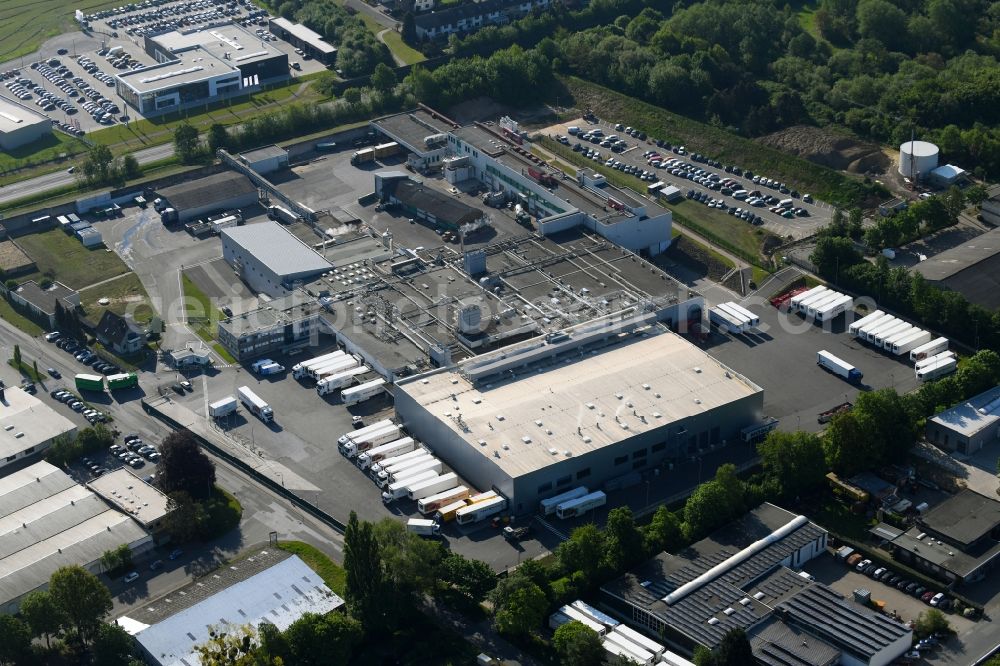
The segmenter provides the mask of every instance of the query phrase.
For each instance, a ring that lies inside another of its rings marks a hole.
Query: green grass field
[[[5,179],[0,179],[0,183],[23,179],[27,176],[22,171],[36,165],[52,161],[67,159],[87,152],[87,146],[80,140],[58,132],[53,133],[29,144],[12,150],[0,152],[0,174],[11,174]]]
[[[342,597],[345,595],[346,581],[346,573],[344,569],[335,563],[325,554],[315,547],[307,543],[298,541],[283,541],[278,543],[278,548],[297,555],[312,569],[318,574],[332,591]]]
[[[383,40],[389,48],[391,52],[401,60],[404,64],[409,65],[422,62],[427,59],[423,54],[406,44],[402,39],[401,34],[393,30],[391,30],[383,34]]]
[[[10,303],[4,298],[0,298],[0,318],[31,336],[37,336],[43,333],[43,329],[31,320],[14,310]]]
[[[17,242],[22,248],[36,263],[38,273],[18,279],[22,281],[45,274],[51,274],[57,280],[72,288],[79,290],[97,282],[111,278],[128,272],[128,268],[114,252],[101,247],[94,249],[87,249],[75,238],[58,229],[54,229],[49,231],[17,237]]]
[[[155,316],[146,291],[135,273],[127,273],[109,282],[80,291],[81,304],[87,316],[93,321],[99,321],[104,311],[111,311],[120,315],[129,314],[135,322],[141,325],[148,323]],[[106,297],[110,302],[106,305],[102,305],[98,301]]]
[[[73,30],[77,27],[73,17],[76,8],[88,14],[104,8],[119,6],[123,3],[111,0],[5,0],[0,3],[0,62],[27,55],[35,51],[44,40],[56,35]]]

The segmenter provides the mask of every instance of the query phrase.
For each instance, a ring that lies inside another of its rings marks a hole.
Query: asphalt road
[[[6,185],[0,187],[0,204],[5,203],[76,183],[76,175],[68,173],[62,169],[58,171]],[[145,164],[167,158],[174,154],[174,145],[169,143],[140,150],[133,153],[140,164]]]

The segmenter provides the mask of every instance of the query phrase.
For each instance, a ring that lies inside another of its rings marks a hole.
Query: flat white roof
[[[0,607],[43,585],[55,570],[66,565],[89,565],[97,561],[104,552],[124,544],[133,545],[150,539],[145,530],[126,515],[109,507],[100,497],[76,483],[66,474],[44,460],[0,479]]]
[[[13,132],[22,128],[43,123],[51,123],[49,119],[26,106],[21,105],[5,98],[0,98],[0,134]]]
[[[147,526],[163,518],[168,512],[167,508],[168,498],[161,491],[140,479],[127,468],[123,467],[96,478],[88,484],[92,490],[124,512],[132,516],[142,524]]]
[[[995,387],[987,391],[931,417],[930,421],[967,437],[972,437],[984,429],[993,425],[1000,417],[1000,404],[994,404],[995,400],[1000,400],[1000,387]],[[985,413],[981,413],[979,409],[984,409]]]
[[[58,435],[75,432],[77,427],[74,423],[35,397],[25,392],[18,387],[8,387],[3,389],[4,397],[0,404],[0,460],[21,454],[28,449],[46,443]]]
[[[229,228],[222,230],[223,242],[229,241],[239,246],[246,252],[254,257],[278,276],[293,275],[311,272],[319,273],[334,268],[329,262],[280,224],[272,221]]]
[[[277,17],[271,21],[285,30],[290,34],[307,43],[321,52],[326,54],[335,53],[337,49],[325,41],[322,36],[317,33],[306,26],[298,23],[294,23],[282,17]]]
[[[760,392],[761,388],[749,382],[676,334],[649,332],[645,335],[627,334],[614,346],[539,363],[515,370],[516,378],[504,373],[475,385],[460,373],[464,363],[449,371],[436,371],[397,383],[396,391],[403,391],[500,468],[515,477],[606,446]],[[482,363],[482,356],[468,361]]]
[[[932,170],[931,174],[938,177],[949,179],[957,178],[959,176],[965,173],[965,170],[957,166],[949,164],[946,164],[938,167]]]

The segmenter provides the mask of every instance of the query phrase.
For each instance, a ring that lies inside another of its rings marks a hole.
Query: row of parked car
[[[950,610],[954,602],[943,593],[928,589],[920,583],[907,578],[875,563],[859,554],[854,554],[847,560],[847,564],[854,567],[856,571],[865,575],[885,585],[893,587],[919,599],[931,606],[944,610]]]
[[[727,205],[722,199],[710,197],[707,193],[692,189],[687,192],[687,198],[704,204],[711,208],[714,208],[725,211],[729,214],[744,220],[754,225],[761,225],[765,222],[760,216],[747,209],[745,210],[740,207]]]
[[[77,60],[78,64],[87,72],[99,81],[103,82],[107,87],[115,87],[115,79],[110,75],[102,71],[95,61],[86,56],[80,56]],[[106,49],[101,50],[106,52]]]
[[[101,422],[106,422],[108,419],[107,415],[90,407],[76,395],[64,389],[55,389],[50,392],[50,396],[54,399],[65,404],[75,411],[82,414],[92,425]]]
[[[73,355],[76,360],[86,365],[92,366],[94,370],[104,375],[118,374],[123,372],[119,366],[105,360],[96,353],[72,338],[63,336],[58,330],[45,335],[46,341],[55,343],[57,347]]]
[[[180,3],[118,17],[107,20],[107,25],[115,30],[124,28],[128,34],[140,37],[169,30],[176,30],[186,27],[213,23],[239,15],[240,11],[238,2],[218,4],[205,0],[194,2]]]
[[[147,444],[137,435],[132,434],[126,436],[122,445],[116,444],[111,446],[109,450],[110,454],[134,468],[140,468],[145,464],[145,460],[155,463],[159,461],[161,456],[155,447]]]

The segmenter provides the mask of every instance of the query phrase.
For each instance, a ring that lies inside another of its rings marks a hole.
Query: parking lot
[[[648,183],[659,181],[678,187],[689,200],[696,197],[703,203],[733,215],[737,214],[750,224],[758,224],[780,236],[807,237],[830,221],[833,209],[805,193],[796,192],[759,174],[755,174],[736,165],[724,165],[711,157],[692,153],[683,146],[674,146],[623,125],[604,122],[594,123],[578,119],[544,128],[541,132],[554,138],[563,137],[566,145],[595,153],[590,159],[605,166],[636,175]],[[787,199],[794,201],[790,209],[799,210],[802,214],[783,215],[778,203]],[[574,136],[569,127],[580,128]],[[745,194],[734,196],[741,189]]]
[[[710,354],[760,385],[765,391],[765,414],[782,420],[781,429],[818,431],[822,427],[817,420],[818,414],[848,400],[853,402],[859,391],[893,387],[904,393],[917,388],[918,382],[906,355],[895,357],[852,338],[846,331],[849,324],[842,315],[823,327],[799,316],[782,313],[765,301],[743,304],[760,317],[760,331],[739,335],[723,334],[713,327],[711,337],[704,346]],[[864,375],[861,385],[854,385],[816,366],[816,353],[823,348],[860,369]]]

